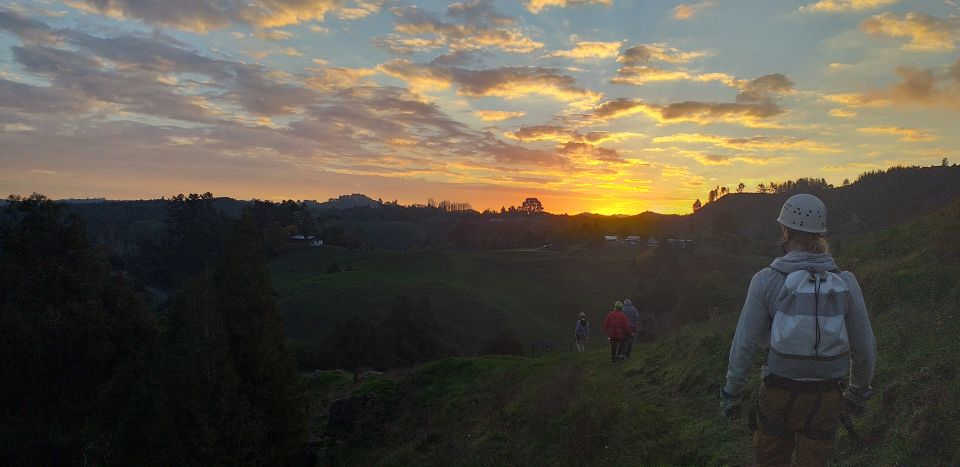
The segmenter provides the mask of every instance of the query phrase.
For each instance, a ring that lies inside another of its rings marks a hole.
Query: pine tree
[[[290,354],[286,348],[281,316],[275,298],[263,248],[263,241],[251,218],[242,218],[226,244],[223,256],[214,274],[218,308],[222,316],[230,343],[230,354],[235,364],[243,395],[250,405],[253,419],[262,432],[255,445],[258,456],[251,460],[275,464],[285,461],[289,455],[301,446],[307,431],[303,400],[303,388]]]
[[[121,378],[117,375],[135,375],[143,353],[150,347],[156,332],[154,321],[121,277],[111,275],[103,252],[89,244],[82,220],[65,214],[62,208],[42,195],[35,194],[25,198],[11,196],[7,201],[0,226],[0,366],[0,454],[4,463],[32,465],[81,463],[88,451],[93,461],[112,455],[117,420],[106,416],[93,421],[97,414],[124,401],[106,399],[103,394],[111,387],[123,394],[135,377]]]

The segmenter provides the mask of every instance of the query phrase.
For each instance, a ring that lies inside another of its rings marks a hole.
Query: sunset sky
[[[435,2],[341,0],[72,0],[67,2],[6,0],[0,3],[0,190],[3,194],[40,192],[52,197],[156,198],[183,192],[208,192],[243,199],[318,199],[356,192],[403,203],[424,202],[428,197],[465,202],[480,210],[518,203],[536,195],[550,212],[638,213],[646,210],[685,213],[715,185],[731,187],[813,176],[838,184],[865,171],[899,164],[935,165],[960,158],[960,8],[955,0],[709,1],[694,3],[630,0],[559,0]]]

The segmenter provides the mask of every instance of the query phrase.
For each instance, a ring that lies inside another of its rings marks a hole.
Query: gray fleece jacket
[[[803,268],[810,268],[818,272],[838,269],[831,255],[793,251],[773,261],[770,267],[760,271],[753,276],[730,350],[728,369],[724,389],[726,393],[736,395],[740,393],[758,348],[768,349],[770,328],[775,314],[774,306],[785,282],[785,275]],[[850,290],[851,298],[844,320],[848,335],[850,349],[849,358],[841,358],[831,361],[808,360],[788,358],[776,352],[770,351],[762,371],[763,376],[770,374],[797,380],[818,380],[839,379],[850,375],[850,388],[861,395],[869,387],[874,375],[876,353],[874,336],[860,286],[852,273],[847,271],[839,274]]]

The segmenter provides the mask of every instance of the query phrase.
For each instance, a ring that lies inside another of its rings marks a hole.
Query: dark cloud
[[[236,83],[235,88],[228,93],[229,97],[241,105],[247,110],[259,115],[279,115],[292,113],[311,104],[317,97],[313,91],[296,85],[279,83],[266,77],[266,70],[259,66],[235,64],[232,68],[235,75]]]
[[[957,82],[957,84],[960,84],[960,58],[954,64],[949,67],[947,77]]]
[[[897,100],[912,101],[930,103],[939,97],[938,80],[935,76],[933,69],[920,69],[909,67],[898,67],[896,73],[902,78],[902,82],[896,85],[892,88],[891,93]]]
[[[26,113],[52,114],[79,113],[87,110],[87,101],[79,96],[62,92],[54,88],[29,85],[0,78],[0,108],[7,108]]]
[[[593,117],[601,120],[605,120],[618,117],[630,113],[643,104],[642,101],[625,98],[619,98],[605,102],[595,108],[592,114]]]
[[[622,53],[618,59],[620,62],[627,66],[633,66],[644,65],[648,63],[652,60],[652,53],[648,47],[641,45],[628,48]]]
[[[103,38],[74,32],[70,34],[71,42],[88,50],[98,56],[124,66],[135,66],[141,70],[159,73],[198,73],[217,79],[228,78],[230,63],[220,60],[211,59],[184,47],[185,45],[174,42],[166,36],[158,35],[147,37],[131,35]]]
[[[101,63],[75,52],[43,46],[13,46],[14,59],[23,66],[26,71],[46,76],[65,94],[80,94],[87,98],[120,105],[127,111],[189,121],[209,121],[212,117],[210,110],[203,105],[200,97],[180,94],[174,86],[158,81],[155,75],[134,70],[113,70],[101,67]]]
[[[774,98],[792,91],[794,83],[784,75],[779,73],[775,73],[762,76],[748,82],[736,97],[736,102],[743,103],[765,103],[770,101]]]
[[[734,103],[691,101],[672,103],[664,105],[648,103],[638,99],[618,99],[605,102],[596,107],[587,119],[603,121],[641,113],[652,117],[663,123],[688,122],[703,124],[719,121],[738,122],[748,126],[756,125],[759,120],[767,119],[785,113],[786,109],[776,102],[776,98],[793,90],[793,83],[784,75],[778,73],[763,76],[748,82],[737,96]]]
[[[558,149],[558,153],[566,155],[579,156],[585,156],[592,160],[606,163],[619,164],[627,163],[615,149],[595,146],[587,143],[570,141],[562,145]]]
[[[863,93],[828,95],[826,99],[851,107],[882,107],[898,104],[919,104],[929,106],[946,106],[954,108],[960,108],[960,59],[948,66],[933,68],[919,68],[907,66],[902,66],[895,69],[895,73],[901,78],[900,82],[889,88],[873,90]]]
[[[455,83],[459,94],[472,97],[496,96],[509,99],[534,94],[544,95],[567,101],[595,101],[600,95],[579,86],[576,79],[553,68],[528,66],[510,67],[502,67],[475,70],[457,67],[446,67],[433,64],[417,64],[404,59],[396,59],[381,65],[378,69],[387,74],[407,81],[411,87],[422,88],[443,89]]]
[[[528,67],[502,67],[479,70],[471,70],[459,68],[451,69],[454,80],[459,84],[458,91],[463,95],[479,97],[492,95],[510,98],[528,94],[538,94],[551,96],[564,100],[592,100],[598,98],[598,94],[581,87],[577,83],[574,77],[562,74],[557,69],[551,68],[527,66]]]
[[[723,103],[688,101],[686,102],[672,103],[665,106],[656,106],[652,108],[658,109],[664,120],[679,120],[704,122],[729,118],[744,117],[754,119],[762,119],[779,115],[785,112],[784,108],[772,102],[768,101],[753,104],[733,103]]]
[[[463,67],[469,65],[480,64],[480,55],[483,53],[479,51],[457,50],[436,57],[431,60],[430,64],[445,67]]]
[[[59,34],[45,24],[32,18],[28,18],[6,9],[0,9],[0,31],[7,31],[15,35],[28,42],[55,42],[58,38]]]
[[[564,167],[568,165],[568,159],[553,152],[535,149],[531,149],[520,146],[508,144],[501,141],[495,140],[480,145],[480,149],[489,154],[492,154],[496,162],[514,165],[531,165],[547,167]]]

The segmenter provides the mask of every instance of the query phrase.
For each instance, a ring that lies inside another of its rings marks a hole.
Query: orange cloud
[[[953,50],[960,39],[960,17],[952,17],[944,19],[921,13],[909,12],[901,16],[888,12],[870,18],[861,23],[860,27],[863,31],[874,35],[895,38],[905,37],[910,39],[902,48],[909,50],[928,52],[945,52]]]
[[[272,29],[270,30],[259,30],[254,33],[255,36],[260,39],[275,41],[287,40],[293,37],[293,35],[291,32],[279,29]]]
[[[847,109],[840,108],[830,109],[829,114],[832,116],[838,118],[852,118],[858,116],[857,112]]]
[[[610,6],[612,4],[612,0],[528,0],[526,3],[526,9],[532,13],[537,14],[545,9],[552,7],[557,7],[562,8],[570,6],[577,6],[594,4],[598,4],[606,6]]]
[[[411,88],[417,90],[442,90],[448,88],[453,82],[453,74],[446,68],[431,65],[417,64],[405,59],[395,59],[377,66],[377,71],[390,76],[405,80]]]
[[[642,134],[627,132],[611,132],[597,131],[584,134],[567,127],[556,125],[536,125],[534,126],[522,126],[519,130],[512,132],[506,132],[505,136],[512,139],[525,142],[552,141],[564,143],[573,142],[582,142],[597,145],[609,142],[614,142],[642,136]]]
[[[865,128],[858,128],[857,131],[862,133],[880,135],[888,135],[899,136],[898,141],[905,142],[923,142],[937,140],[936,136],[924,130],[916,128],[900,127],[867,127]]]
[[[563,58],[567,58],[579,61],[583,61],[618,57],[621,42],[617,41],[613,42],[582,41],[578,41],[573,49],[569,50],[561,50],[552,52],[546,55],[548,57]]]
[[[708,144],[712,146],[730,149],[754,151],[770,151],[801,150],[815,152],[840,152],[836,148],[801,137],[775,136],[731,137],[719,136],[720,135],[679,133],[671,135],[652,138],[653,144],[675,143]]]
[[[626,66],[619,69],[616,76],[610,79],[610,83],[634,85],[642,85],[650,82],[671,81],[718,82],[731,87],[739,87],[744,85],[748,82],[723,73],[711,73],[701,74],[680,70],[666,70],[649,66]]]
[[[670,153],[675,156],[684,157],[694,160],[702,165],[713,166],[730,166],[737,163],[760,166],[767,165],[774,163],[783,163],[789,160],[789,158],[776,156],[761,157],[757,156],[733,155],[696,151],[690,151],[677,148],[670,148]]]
[[[818,2],[800,7],[800,11],[815,12],[826,12],[830,13],[854,11],[867,10],[896,3],[900,0],[820,0]]]
[[[316,75],[306,80],[306,85],[314,89],[323,90],[327,90],[339,88],[348,88],[363,84],[363,79],[374,75],[378,72],[374,69],[358,68],[330,67],[316,69],[310,68]]]
[[[700,3],[690,5],[686,4],[678,4],[672,11],[672,17],[676,20],[688,20],[697,14],[707,9],[717,6],[717,2],[713,1],[705,1]]]
[[[526,113],[522,111],[509,111],[487,110],[479,110],[472,113],[484,121],[496,122],[523,117]]]
[[[200,33],[204,33],[225,27],[232,23],[241,23],[255,28],[268,29],[316,21],[323,21],[328,14],[336,14],[344,19],[357,19],[379,10],[379,3],[358,1],[349,4],[340,0],[253,0],[241,2],[224,2],[217,0],[195,0],[187,2],[179,2],[172,8],[166,0],[71,0],[68,4],[72,7],[113,17],[138,19],[150,25],[165,26]]]

